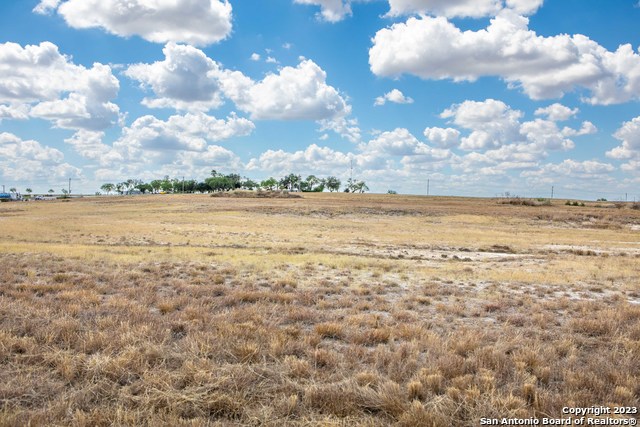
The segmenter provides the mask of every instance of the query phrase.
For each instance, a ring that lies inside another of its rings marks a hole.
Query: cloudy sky
[[[211,169],[237,173],[257,179],[288,174],[349,177],[365,180],[372,191],[424,194],[429,180],[431,194],[493,196],[507,192],[524,196],[549,196],[553,185],[557,197],[624,199],[640,198],[640,4],[635,0],[12,0],[0,1],[0,185],[39,192],[65,187],[71,177],[74,192],[94,193],[102,183],[137,178],[147,180],[165,176],[203,179]]]

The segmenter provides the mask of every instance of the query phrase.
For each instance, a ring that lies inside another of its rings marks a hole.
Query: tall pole
[[[71,194],[71,178],[69,178],[68,193],[70,196]]]
[[[551,199],[553,199],[554,195],[554,186],[552,186],[551,193]]]
[[[430,194],[430,179],[428,179],[427,182],[427,196],[431,195]]]
[[[182,193],[186,192],[184,191],[185,189],[185,179],[183,175],[182,184]]]

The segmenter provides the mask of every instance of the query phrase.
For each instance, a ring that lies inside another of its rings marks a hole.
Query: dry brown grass
[[[480,418],[561,416],[562,406],[640,405],[640,265],[639,212],[632,209],[581,208],[579,213],[562,205],[528,207],[498,204],[484,200],[362,195],[311,194],[301,199],[231,199],[200,196],[162,196],[88,199],[46,203],[2,204],[0,217],[5,232],[0,241],[0,426],[37,425],[323,425],[476,426]]]

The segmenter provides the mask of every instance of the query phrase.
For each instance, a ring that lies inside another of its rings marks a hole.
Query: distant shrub
[[[534,199],[521,198],[516,196],[511,198],[506,199],[502,199],[499,203],[519,206],[551,206],[551,201],[547,199],[538,199],[534,200]]]
[[[280,191],[256,191],[237,190],[233,191],[225,191],[212,193],[211,197],[241,198],[301,198],[302,196],[298,194],[292,194],[286,190]]]

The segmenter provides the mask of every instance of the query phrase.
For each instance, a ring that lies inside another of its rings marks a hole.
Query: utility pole
[[[70,197],[71,194],[71,178],[69,178],[68,193]]]
[[[625,193],[625,202],[629,201],[628,200],[627,193]]]
[[[551,199],[553,199],[554,195],[554,186],[552,186],[551,191]]]
[[[183,175],[182,182],[182,193],[186,192],[185,191],[185,179]]]

